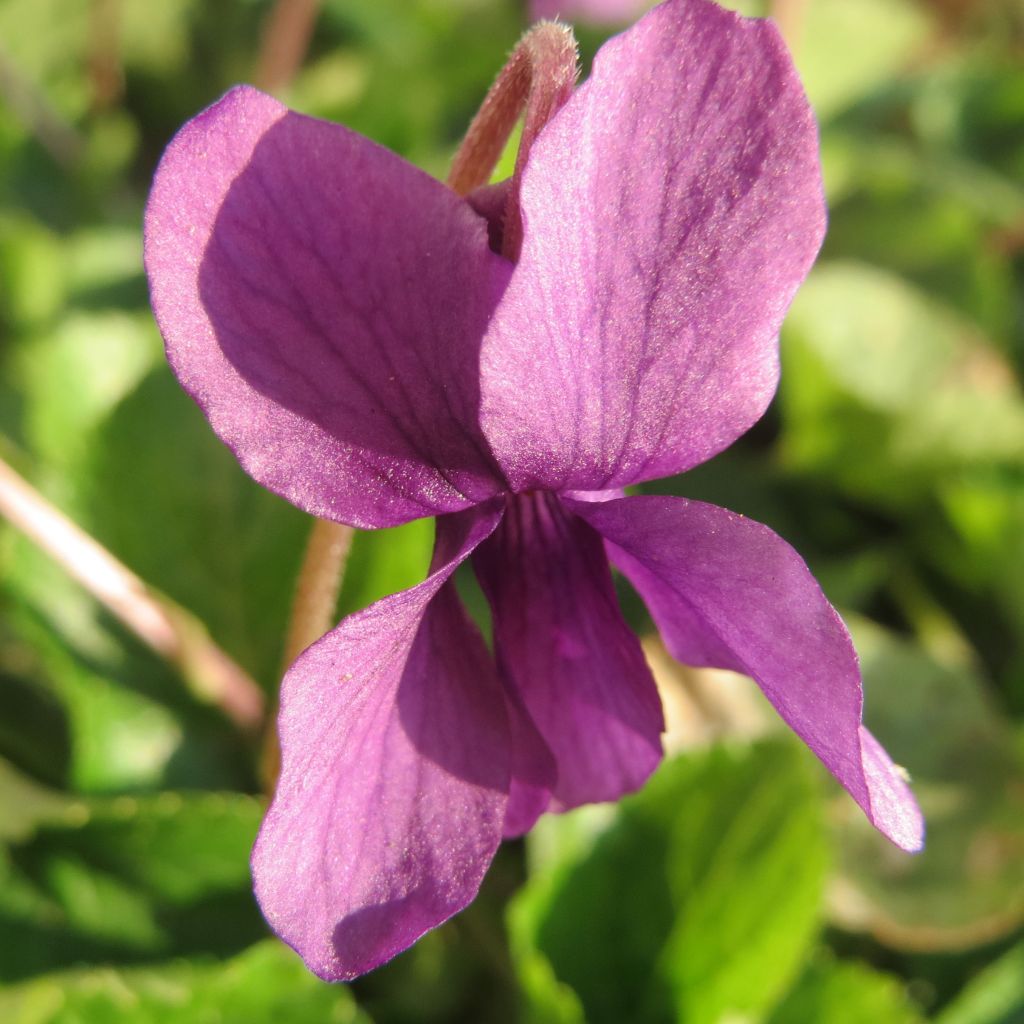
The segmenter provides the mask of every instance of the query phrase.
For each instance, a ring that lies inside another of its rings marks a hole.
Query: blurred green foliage
[[[26,541],[2,527],[0,540],[0,1019],[18,1024],[127,1022],[606,1021],[1007,1024],[1024,1021],[1024,204],[1024,12],[1014,0],[809,0],[793,41],[819,119],[832,223],[823,255],[786,322],[781,394],[763,422],[723,457],[654,489],[718,502],[767,522],[796,545],[852,622],[865,667],[868,722],[915,777],[931,830],[928,851],[914,860],[887,848],[798,745],[782,737],[681,752],[633,799],[544,821],[528,841],[503,848],[476,904],[391,964],[348,988],[324,986],[266,932],[251,895],[246,857],[260,816],[258,750]],[[258,67],[266,0],[8,0],[0,6],[0,454],[151,585],[199,617],[215,640],[272,694],[295,575],[308,525],[303,516],[247,479],[170,376],[147,305],[140,241],[141,208],[160,150],[182,123]],[[347,123],[438,175],[524,23],[516,0],[327,0],[302,65],[282,95],[301,111]],[[338,612],[348,612],[420,579],[430,558],[430,524],[357,536]],[[579,31],[586,62],[606,34],[590,26]],[[639,630],[650,628],[635,600],[626,602]],[[732,4],[757,15],[763,3]]]
[[[551,1015],[554,1020],[586,1019],[593,1022],[684,1020],[702,1024],[733,1016],[758,1018],[792,982],[816,935],[828,859],[817,789],[808,777],[808,764],[794,746],[786,742],[734,751],[723,748],[667,764],[639,795],[626,800],[614,816],[602,807],[576,813],[571,825],[550,818],[538,826],[531,843],[530,878],[509,910],[513,936],[523,962],[524,990],[539,1004],[536,1019],[558,1004],[559,994],[546,989],[531,992],[530,981],[542,977],[568,983],[579,1000],[569,1015]]]

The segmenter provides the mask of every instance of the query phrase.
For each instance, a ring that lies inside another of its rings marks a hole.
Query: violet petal
[[[818,251],[826,223],[815,122],[780,34],[771,22],[745,19],[706,0],[668,0],[600,50],[592,74],[540,134],[532,151],[520,194],[525,230],[521,256],[482,349],[482,425],[514,489],[603,489],[676,473],[702,462],[729,445],[761,416],[777,386],[777,333],[790,301]]]
[[[637,639],[621,617],[601,539],[584,522],[568,514],[555,494],[539,493],[514,497],[498,530],[475,552],[474,564],[493,611],[495,651],[503,681],[516,690],[555,759],[558,775],[552,794],[551,810],[562,810],[590,802],[615,799],[638,788],[660,762],[663,722],[659,696]]]
[[[252,859],[257,897],[270,925],[320,977],[332,980],[353,978],[388,959],[472,901],[501,838],[509,783],[509,742],[501,686],[484,642],[463,611],[450,578],[459,563],[493,530],[501,515],[499,502],[441,519],[435,568],[424,584],[384,599],[348,618],[300,656],[284,678],[279,726],[283,765],[277,791],[258,836]]]
[[[168,147],[157,172],[146,214],[145,256],[154,308],[176,375],[251,476],[312,514],[364,526],[383,526],[466,507],[501,491],[501,478],[479,429],[479,346],[487,321],[512,267],[488,248],[486,223],[450,190],[386,150],[341,126],[298,115],[251,87],[238,87],[186,125]]]
[[[504,684],[511,748],[510,772],[511,779],[503,831],[504,838],[514,838],[526,834],[551,804],[551,796],[558,778],[558,769],[553,753],[541,734],[525,704],[521,693],[507,673],[507,669],[502,672]]]
[[[602,503],[566,502],[569,507],[604,536],[611,556],[644,598],[671,654],[686,664],[734,669],[754,678],[784,719],[852,795],[872,823],[897,845],[912,852],[923,845],[923,821],[915,800],[900,773],[861,724],[863,698],[858,660],[847,630],[798,554],[768,527],[715,506],[680,498],[643,496]]]

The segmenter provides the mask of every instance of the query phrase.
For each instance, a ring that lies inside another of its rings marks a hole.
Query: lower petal
[[[553,494],[540,493],[513,497],[501,526],[479,549],[473,561],[493,610],[495,650],[503,680],[520,700],[553,755],[558,770],[550,809],[563,810],[590,802],[613,800],[640,787],[660,761],[663,724],[659,696],[637,640],[621,617],[600,538],[582,522],[569,514]]]
[[[503,833],[506,838],[514,838],[527,833],[550,805],[552,791],[555,787],[558,776],[557,766],[552,753],[522,700],[522,696],[514,685],[506,684],[505,691],[511,749],[510,773],[511,779]]]
[[[633,497],[599,504],[568,501],[569,507],[605,537],[611,557],[641,593],[673,656],[691,664],[735,669],[753,677],[786,721],[853,796],[875,826],[902,849],[917,850],[923,845],[923,820],[901,773],[861,724],[863,694],[857,657],[845,627],[798,554],[767,527],[717,507],[679,498]]]
[[[300,656],[283,681],[280,721],[283,773],[252,853],[256,895],[271,927],[301,954],[310,969],[326,980],[351,979],[388,959],[471,902],[501,839],[509,781],[509,742],[501,686],[483,640],[462,609],[449,576],[497,523],[500,511],[462,513],[440,521],[436,568],[422,585],[389,597],[348,618]]]

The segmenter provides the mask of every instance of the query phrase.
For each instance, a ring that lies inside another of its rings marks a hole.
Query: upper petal
[[[489,249],[485,222],[447,188],[372,142],[340,126],[296,114],[251,87],[238,87],[183,128],[169,146],[157,171],[146,213],[145,254],[153,305],[176,375],[251,476],[311,513],[364,526],[380,526],[465,507],[498,492],[501,479],[479,429],[479,340],[512,268]]]
[[[601,540],[589,526],[568,514],[556,495],[540,493],[513,497],[501,526],[477,551],[473,562],[492,607],[495,651],[504,683],[514,690],[554,757],[557,775],[552,791],[553,808],[560,811],[589,802],[615,799],[640,787],[660,761],[663,724],[659,695],[636,637],[621,616]],[[520,785],[522,804],[538,790]],[[529,817],[524,812],[517,825],[520,832]],[[543,807],[530,802],[535,817]]]
[[[673,656],[689,664],[733,669],[753,677],[787,722],[854,797],[874,825],[901,848],[917,851],[924,840],[921,814],[901,774],[861,724],[863,698],[857,657],[844,625],[797,553],[767,527],[717,507],[679,498],[633,497],[604,503],[567,502],[571,508],[605,537],[613,559],[642,594]]]
[[[327,980],[351,978],[384,962],[473,899],[501,838],[509,783],[508,736],[501,686],[481,636],[465,615],[449,578],[459,563],[497,525],[499,509],[460,513],[440,521],[434,571],[422,585],[384,599],[347,619],[301,655],[284,678],[279,725],[283,765],[277,791],[257,839],[252,861],[257,897],[271,927],[301,954],[310,969]]]
[[[779,33],[770,22],[744,19],[706,0],[668,0],[600,50],[591,76],[540,134],[532,151],[520,194],[525,236],[521,256],[482,350],[482,423],[514,488],[600,489],[683,471],[725,448],[761,416],[778,382],[777,335],[785,311],[818,250],[826,223],[815,122]]]

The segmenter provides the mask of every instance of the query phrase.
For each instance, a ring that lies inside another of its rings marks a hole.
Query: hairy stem
[[[216,705],[241,729],[249,734],[258,732],[264,716],[264,696],[258,685],[224,652],[212,642],[202,624],[195,617],[151,589],[116,558],[44,498],[0,458],[0,513],[55,561],[97,599],[118,620],[160,656],[177,666],[195,694],[205,701]]]
[[[531,147],[543,127],[571,95],[578,72],[578,57],[576,41],[569,27],[555,22],[539,22],[524,35],[490,89],[455,156],[448,178],[448,185],[460,195],[466,195],[489,180],[512,130],[520,117],[524,115],[523,131],[506,208],[503,236],[503,254],[514,260],[518,257],[522,239],[522,225],[519,204],[519,189]]]
[[[317,518],[311,530],[297,581],[284,647],[284,666],[285,670],[302,652],[334,625],[334,614],[354,533],[353,527]],[[272,796],[280,770],[280,747],[274,720],[276,713],[269,722],[264,738],[260,767],[265,793]]]

